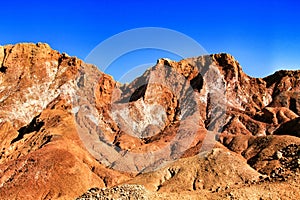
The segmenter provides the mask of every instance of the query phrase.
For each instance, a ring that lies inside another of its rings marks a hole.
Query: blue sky
[[[1,1],[0,24],[0,45],[22,42],[48,42],[52,48],[83,59],[100,43],[106,39],[120,32],[139,27],[162,27],[178,31],[191,37],[203,46],[208,53],[226,52],[231,54],[240,62],[245,72],[252,76],[259,77],[265,76],[279,69],[300,69],[300,4],[297,0],[274,1],[223,1],[180,1],[176,0],[170,1],[147,1],[143,0],[135,1],[131,0],[125,1],[61,1],[54,0],[50,1]],[[122,57],[114,63],[114,69],[109,72],[118,79],[122,75],[118,69],[124,69],[128,70],[132,67],[151,62],[155,62],[158,57],[172,57],[168,52],[149,50],[143,52],[129,53],[127,58]]]

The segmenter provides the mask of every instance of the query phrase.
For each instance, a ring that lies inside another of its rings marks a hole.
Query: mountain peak
[[[112,77],[101,72],[94,65],[86,64],[79,59],[51,49],[49,45],[42,43],[25,43],[0,47],[0,196],[4,199],[64,199],[75,198],[89,190],[85,195],[123,195],[129,193],[133,197],[135,192],[151,199],[170,198],[170,191],[173,199],[180,199],[182,193],[188,198],[203,196],[208,199],[228,197],[252,199],[257,197],[290,198],[297,199],[299,179],[299,148],[300,142],[298,129],[300,110],[299,90],[300,86],[299,71],[280,71],[263,79],[250,77],[243,72],[239,63],[230,54],[222,53],[183,59],[178,62],[164,58],[131,83],[125,85],[116,82]],[[103,189],[89,189],[95,187]]]

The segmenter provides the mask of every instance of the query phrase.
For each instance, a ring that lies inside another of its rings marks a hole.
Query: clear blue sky
[[[84,59],[97,44],[117,33],[130,29],[141,27],[162,27],[172,29],[183,33],[191,37],[201,44],[209,53],[229,52],[240,62],[245,72],[252,76],[261,77],[271,73],[278,69],[300,69],[300,4],[298,0],[242,1],[220,0],[210,1],[191,1],[187,0],[159,1],[132,0],[124,1],[92,1],[88,0],[78,1],[50,0],[46,1],[2,1],[0,16],[0,45],[22,42],[47,42],[55,49]],[[141,55],[136,55],[123,60],[129,63],[118,63],[122,65],[130,65],[130,60],[142,60]],[[155,52],[153,56],[166,57],[163,53]]]

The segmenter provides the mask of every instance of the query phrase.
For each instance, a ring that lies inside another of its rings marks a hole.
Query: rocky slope
[[[8,45],[0,48],[0,199],[73,199],[81,195],[81,199],[92,197],[100,199],[143,199],[269,199],[298,199],[299,187],[300,145],[299,133],[300,105],[299,91],[300,87],[300,71],[279,71],[265,78],[254,78],[245,74],[239,64],[230,54],[217,54],[185,59],[177,62],[166,59],[159,59],[157,64],[131,83],[122,85],[92,65],[86,64],[75,57],[71,57],[53,50],[45,43]]]

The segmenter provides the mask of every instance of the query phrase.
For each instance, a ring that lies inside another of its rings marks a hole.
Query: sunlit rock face
[[[215,199],[233,196],[237,198],[256,198],[259,192],[262,196],[269,194],[273,198],[282,197],[297,199],[297,196],[284,196],[286,191],[297,191],[299,163],[300,71],[280,71],[264,78],[253,78],[244,73],[240,65],[231,55],[223,53],[189,58],[177,62],[166,59],[159,59],[155,65],[129,84],[118,83],[111,76],[99,71],[97,67],[51,49],[46,43],[9,45],[0,47],[0,193],[1,199],[65,199],[76,198],[93,187],[102,188],[115,187],[120,189],[118,195],[130,194],[134,198],[164,199],[169,198],[168,193],[173,192],[173,200],[182,198],[181,194],[196,199],[200,195],[208,199]],[[115,189],[98,190],[89,190],[86,195],[115,195]],[[276,190],[267,189],[267,184],[271,184]],[[273,191],[284,191],[280,194]]]

